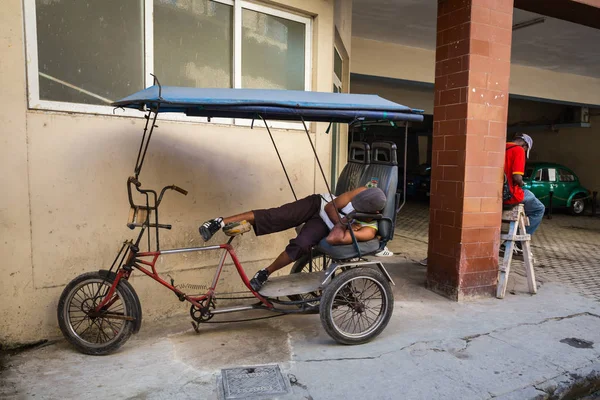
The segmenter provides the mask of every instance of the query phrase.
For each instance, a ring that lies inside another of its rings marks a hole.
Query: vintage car
[[[407,184],[406,189],[408,198],[415,198],[421,200],[429,200],[430,195],[431,177],[431,164],[421,164],[417,170],[409,171],[407,174]],[[402,177],[399,171],[399,180],[398,191],[402,190]]]
[[[548,208],[550,204],[550,195],[552,192],[552,208],[568,208],[571,213],[575,215],[579,215],[583,213],[590,194],[588,190],[581,185],[578,178],[572,170],[560,164],[544,162],[528,162],[524,176],[525,188],[533,192],[540,201]]]

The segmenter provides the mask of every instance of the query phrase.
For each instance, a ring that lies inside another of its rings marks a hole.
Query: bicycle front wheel
[[[119,283],[107,304],[99,312],[95,313],[94,308],[103,301],[114,281],[114,277],[106,277],[97,272],[91,272],[80,275],[69,283],[63,291],[58,304],[57,315],[60,328],[65,338],[82,353],[92,355],[104,355],[115,351],[125,343],[133,332],[136,311],[139,307],[137,300],[125,284]]]

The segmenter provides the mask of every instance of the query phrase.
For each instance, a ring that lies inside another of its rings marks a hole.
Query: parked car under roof
[[[580,184],[578,177],[572,170],[561,164],[545,162],[528,162],[524,176],[525,188],[533,192],[536,196],[546,207],[550,207],[550,194],[552,191],[552,208],[568,208],[572,214],[579,215],[583,213],[585,208],[586,203],[589,198],[590,192]]]

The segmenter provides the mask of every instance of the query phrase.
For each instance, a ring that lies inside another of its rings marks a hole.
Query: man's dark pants
[[[254,210],[254,231],[257,236],[283,231],[304,224],[301,231],[296,238],[291,239],[285,250],[288,256],[294,261],[300,258],[301,256],[309,253],[312,246],[316,245],[322,239],[329,234],[329,229],[319,215],[321,207],[321,195],[314,194],[302,199],[275,208]]]

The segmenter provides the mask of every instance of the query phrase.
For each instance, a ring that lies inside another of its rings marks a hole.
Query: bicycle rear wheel
[[[351,345],[366,343],[379,335],[386,327],[393,313],[394,300],[391,286],[387,279],[377,270],[361,267],[363,268],[354,268],[343,272],[329,283],[324,289],[320,305],[320,315],[322,324],[327,333],[338,343]]]
[[[97,272],[90,272],[78,276],[67,285],[63,291],[58,304],[57,315],[60,328],[66,339],[82,353],[93,355],[104,355],[115,351],[127,341],[134,329],[134,323],[139,306],[135,297],[126,285],[119,283],[110,300],[96,316],[93,311],[97,305],[101,303],[107,294],[115,277],[106,277]]]

